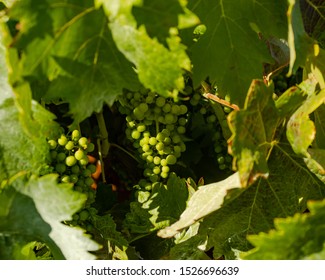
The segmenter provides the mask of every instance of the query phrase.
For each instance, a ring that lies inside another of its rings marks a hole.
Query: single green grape
[[[82,210],[79,214],[79,219],[82,221],[86,221],[89,217],[90,215],[88,211],[84,209],[85,210]]]
[[[72,132],[71,139],[74,141],[78,141],[81,135],[80,136],[80,131],[78,130],[73,130]]]
[[[79,160],[79,164],[83,166],[87,165],[89,161],[88,157],[87,156],[83,157],[83,158]]]
[[[95,145],[94,144],[90,142],[91,143],[88,143],[87,147],[86,152],[89,152],[90,153],[94,151],[95,147]]]
[[[89,169],[91,173],[92,174],[96,172],[96,166],[93,164],[89,164],[87,167],[87,169]]]
[[[74,142],[72,141],[68,141],[66,145],[65,144],[65,149],[68,150],[72,150],[74,147]]]
[[[170,154],[166,157],[167,164],[172,165],[176,163],[177,161],[177,159],[174,155]]]
[[[79,174],[80,172],[80,167],[77,165],[73,165],[71,168],[71,172],[74,174]]]
[[[165,105],[166,99],[164,97],[160,96],[156,99],[156,105],[159,107],[163,107]]]
[[[68,166],[72,166],[76,164],[77,163],[77,159],[73,156],[68,156],[65,160],[66,165]]]
[[[66,170],[66,166],[64,164],[60,163],[58,163],[57,165],[56,163],[55,170],[59,173],[64,173]]]
[[[140,138],[141,137],[141,133],[137,130],[133,130],[131,134],[131,137],[136,140]]]
[[[65,146],[68,141],[67,137],[65,135],[61,135],[61,136],[58,140],[58,144],[61,146]]]
[[[85,137],[81,137],[78,141],[78,143],[80,146],[81,147],[84,149],[86,149],[88,144],[88,139]]]
[[[56,157],[57,161],[62,162],[65,160],[66,156],[66,154],[62,152],[61,152],[57,154],[57,159]]]
[[[74,155],[77,160],[80,160],[84,158],[85,156],[85,154],[83,150],[79,149],[75,152],[75,154]]]
[[[49,140],[48,143],[50,147],[51,150],[55,149],[57,146],[57,142],[54,140]]]

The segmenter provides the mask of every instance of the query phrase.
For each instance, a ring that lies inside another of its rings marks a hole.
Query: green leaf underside
[[[1,205],[0,210],[0,228],[1,236],[5,236],[14,238],[25,244],[31,241],[40,241],[46,243],[51,250],[55,259],[92,259],[95,257],[87,251],[96,251],[99,248],[97,244],[84,234],[83,230],[76,228],[72,228],[66,225],[62,224],[62,221],[71,220],[74,213],[81,208],[86,198],[84,195],[72,190],[70,185],[56,184],[57,175],[47,175],[41,178],[32,178],[27,182],[20,178],[15,181],[12,186],[7,186],[0,194]]]
[[[232,200],[223,207],[210,215],[204,219],[200,226],[199,235],[209,235],[208,249],[214,247],[214,256],[224,255],[233,259],[233,250],[246,251],[252,248],[245,236],[267,231],[274,227],[273,223],[273,219],[279,217],[286,217],[306,211],[306,202],[311,199],[315,200],[324,198],[325,194],[324,185],[308,171],[301,159],[294,154],[290,149],[288,144],[278,144],[273,148],[269,163],[269,176],[267,179],[259,178],[253,185],[246,189],[242,189],[240,193]]]
[[[222,206],[224,198],[227,194],[227,191],[234,188],[239,188],[241,187],[238,173],[235,173],[223,181],[202,186],[194,193],[189,201],[188,201],[186,209],[182,214],[177,222],[163,229],[158,232],[158,236],[164,238],[168,238],[172,237],[176,234],[181,230],[193,224],[197,221],[211,213],[217,210]]]
[[[325,217],[325,201],[320,201],[318,202],[312,202],[308,203],[308,207],[311,213],[305,214],[297,214],[292,217],[289,217],[285,219],[275,219],[275,229],[266,233],[261,233],[257,235],[248,236],[248,240],[256,247],[243,255],[243,259],[268,259],[273,260],[324,259],[324,251],[325,235],[324,231]]]

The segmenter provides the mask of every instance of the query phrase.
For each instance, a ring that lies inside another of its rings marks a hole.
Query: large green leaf
[[[271,35],[280,38],[286,38],[287,31],[286,24],[286,1],[279,1],[275,2],[271,1],[212,1],[207,0],[197,1],[191,0],[189,3],[189,8],[200,17],[202,23],[206,25],[207,29],[205,33],[191,49],[191,56],[193,63],[193,74],[194,82],[196,86],[203,80],[209,77],[210,82],[216,83],[222,95],[230,94],[231,102],[238,104],[241,108],[244,103],[246,93],[253,78],[261,78],[263,74],[263,63],[273,63],[271,55],[267,49],[267,45],[264,41],[260,39],[258,33],[261,33],[267,40]]]
[[[7,99],[0,107],[0,164],[1,168],[0,177],[0,182],[5,179],[7,179],[21,171],[33,172],[34,173],[39,174],[48,162],[49,148],[46,138],[54,135],[60,131],[58,125],[53,120],[54,116],[37,103],[33,102],[32,110],[33,121],[28,124],[38,130],[36,135],[27,133],[23,125],[19,119],[19,112],[15,104],[14,99]]]
[[[273,87],[268,87],[260,80],[254,80],[252,83],[247,95],[244,109],[239,111],[234,112],[228,116],[231,131],[233,133],[229,141],[230,147],[230,151],[234,157],[234,163],[238,169],[241,183],[244,187],[254,182],[259,176],[268,177],[268,172],[267,161],[269,151],[272,147],[275,133],[280,119],[272,97],[273,91]]]
[[[47,98],[51,100],[55,98],[62,99],[69,102],[71,110],[76,122],[80,122],[91,115],[94,111],[99,112],[105,103],[111,105],[124,88],[135,90],[140,86],[131,65],[116,48],[109,30],[107,19],[101,9],[95,9],[93,2],[89,0],[77,1],[73,0],[65,1],[37,1],[25,0],[16,2],[10,11],[10,16],[20,21],[22,26],[17,38],[12,44],[22,51],[22,57],[21,61],[22,75],[35,83],[48,79],[54,83],[50,85],[50,92]]]
[[[123,53],[126,58],[134,64],[140,80],[143,85],[153,91],[165,96],[170,96],[177,97],[178,91],[184,89],[184,80],[183,76],[184,70],[191,70],[191,63],[185,51],[186,47],[180,43],[180,38],[175,34],[171,34],[166,40],[168,48],[159,43],[157,39],[149,37],[145,29],[141,27],[137,28],[135,20],[132,14],[132,6],[135,1],[125,2],[108,1],[96,0],[98,6],[103,5],[106,13],[110,20],[109,26],[112,32],[113,38],[119,50]]]
[[[31,241],[40,241],[45,243],[50,249],[55,259],[94,259],[94,256],[88,252],[99,249],[98,245],[87,236],[82,229],[71,227],[62,223],[63,221],[72,220],[72,215],[82,207],[86,199],[85,195],[72,190],[72,185],[56,184],[57,176],[52,174],[39,178],[30,178],[28,182],[22,178],[18,178],[0,192],[0,237],[9,239],[14,238],[13,246],[25,245]],[[7,248],[1,248],[0,252],[4,252]],[[5,256],[0,253],[1,258]],[[8,249],[14,251],[15,248]]]
[[[217,257],[224,255],[228,258],[234,258],[234,250],[245,251],[251,248],[251,244],[246,239],[247,235],[256,234],[270,230],[274,227],[273,220],[278,217],[287,217],[305,211],[307,201],[313,199],[321,199],[325,197],[325,187],[323,183],[313,176],[305,166],[304,162],[290,149],[290,145],[283,143],[274,146],[269,162],[269,175],[267,179],[260,178],[251,186],[243,190],[232,200],[224,206],[204,219],[200,226],[199,234],[208,236],[208,242],[207,249],[214,248],[214,256]]]
[[[292,217],[289,217],[285,219],[275,219],[275,229],[266,233],[261,233],[257,235],[248,236],[248,240],[256,247],[241,256],[245,259],[266,259],[270,260],[307,259],[324,259],[324,253],[325,233],[324,229],[325,221],[325,201],[309,202],[307,207],[310,209],[310,213],[306,214],[297,214]]]

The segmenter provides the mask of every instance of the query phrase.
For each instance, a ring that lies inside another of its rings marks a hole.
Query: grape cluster
[[[186,150],[184,139],[184,135],[186,131],[187,118],[186,115],[188,110],[186,105],[174,103],[174,100],[160,96],[153,92],[148,91],[144,92],[128,92],[120,98],[120,104],[119,108],[120,112],[126,115],[126,136],[132,142],[133,146],[137,151],[143,163],[142,167],[144,171],[143,174],[147,181],[152,183],[164,181],[168,178],[171,166],[175,165],[182,152]]]
[[[227,142],[224,136],[223,130],[228,129],[228,125],[226,119],[226,115],[230,113],[232,109],[228,107],[223,107],[224,115],[225,117],[221,122],[217,117],[212,107],[213,103],[204,98],[200,92],[189,92],[190,96],[191,112],[192,116],[199,115],[200,117],[200,126],[205,129],[202,130],[210,133],[213,147],[213,151],[212,154],[214,154],[218,166],[220,170],[231,170],[231,166],[232,158],[228,153],[227,148]],[[194,138],[196,137],[194,134]]]
[[[93,152],[95,147],[93,143],[89,142],[86,137],[82,137],[79,130],[73,130],[70,136],[62,134],[57,140],[51,139],[47,141],[50,147],[51,164],[55,172],[59,174],[59,181],[63,183],[72,183],[75,190],[87,195],[87,199],[83,208],[77,213],[73,214],[73,221],[69,222],[69,224],[73,225],[87,226],[87,221],[90,217],[91,205],[95,200],[95,196],[94,181],[91,176],[96,170],[96,166],[90,163],[87,154]]]

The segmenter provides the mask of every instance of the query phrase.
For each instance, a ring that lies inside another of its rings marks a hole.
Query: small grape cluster
[[[223,135],[223,130],[225,127],[228,128],[228,125],[226,119],[219,121],[214,111],[210,102],[203,98],[202,94],[199,92],[193,92],[190,99],[190,103],[192,106],[192,114],[199,113],[199,115],[203,116],[202,123],[201,125],[208,131],[212,133],[213,148],[218,166],[220,170],[227,170],[231,169],[232,157],[228,154],[227,149],[227,142]],[[232,110],[228,107],[223,107],[225,117]]]
[[[127,138],[133,143],[133,147],[137,149],[139,155],[143,162],[144,176],[149,182],[153,183],[163,181],[168,178],[171,166],[176,164],[177,160],[186,149],[185,144],[183,140],[186,129],[187,119],[186,115],[188,110],[186,105],[175,103],[172,99],[163,97],[153,92],[148,91],[146,92],[128,92],[120,98],[120,102],[119,109],[121,113],[126,115],[126,125],[127,123],[126,134]]]
[[[95,200],[94,180],[91,176],[96,170],[96,165],[89,163],[89,159],[87,154],[93,152],[95,147],[93,143],[89,142],[86,137],[82,137],[79,130],[73,130],[70,136],[62,134],[57,140],[51,139],[47,141],[50,147],[51,164],[55,172],[59,173],[59,181],[63,183],[72,183],[74,187],[74,190],[78,191],[87,195],[87,199],[83,208],[77,213],[73,214],[73,221],[69,222],[69,224],[74,226],[76,225],[85,226],[87,225],[87,221],[90,217],[91,205]]]

